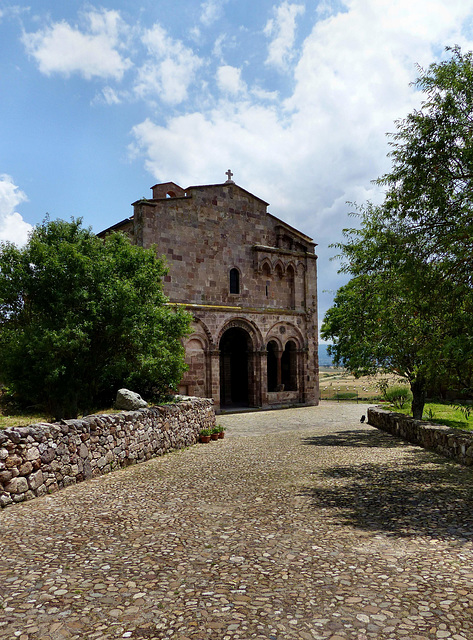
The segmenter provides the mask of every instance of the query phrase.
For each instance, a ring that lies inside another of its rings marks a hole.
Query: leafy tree
[[[397,123],[397,132],[392,135],[392,170],[376,181],[387,188],[383,210],[387,223],[396,227],[414,243],[417,252],[426,260],[442,263],[445,274],[453,284],[472,284],[473,218],[473,52],[462,53],[460,47],[446,48],[451,57],[439,64],[434,63],[421,73],[415,84],[426,96],[421,108]]]
[[[452,57],[439,64],[432,64],[415,83],[427,96],[420,109],[398,122],[392,145],[392,170],[376,182],[386,187],[385,201],[378,207],[369,203],[359,208],[361,228],[345,230],[345,242],[338,244],[343,262],[341,271],[351,275],[353,280],[340,289],[322,325],[322,336],[335,342],[331,350],[335,359],[361,376],[381,370],[396,373],[409,381],[413,395],[412,409],[414,417],[421,418],[427,388],[449,377],[453,385],[470,390],[473,355],[473,333],[471,325],[473,306],[472,281],[473,219],[473,66],[472,53],[463,54],[459,48],[449,49]]]
[[[414,417],[421,419],[427,391],[439,378],[444,377],[451,371],[452,361],[446,348],[456,337],[455,330],[459,326],[453,322],[459,312],[453,305],[447,306],[444,294],[444,285],[433,269],[420,263],[409,272],[396,269],[374,267],[353,277],[348,283],[339,289],[322,325],[321,334],[324,339],[334,341],[329,349],[335,363],[348,368],[356,376],[373,375],[379,372],[393,373],[403,378],[409,383],[412,394],[412,410]],[[359,242],[358,249],[364,253],[364,242]]]
[[[18,396],[23,403],[43,406],[56,418],[73,416],[104,403],[111,403],[118,387],[129,386],[146,396],[164,394],[178,383],[185,368],[180,338],[188,332],[189,314],[169,308],[160,283],[167,269],[154,250],[133,246],[123,234],[111,234],[104,242],[87,229],[82,228],[80,220],[64,221],[46,221],[34,229],[26,246],[21,249],[10,243],[0,244],[0,377]]]

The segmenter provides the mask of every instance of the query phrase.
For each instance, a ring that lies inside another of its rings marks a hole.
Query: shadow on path
[[[345,430],[321,436],[312,436],[301,439],[303,444],[327,447],[331,446],[336,447],[358,447],[381,448],[392,448],[409,447],[413,446],[393,436],[387,434],[372,428],[367,429]]]
[[[331,510],[326,516],[343,525],[349,525],[367,531],[378,531],[402,537],[425,535],[434,538],[454,538],[461,541],[473,540],[473,470],[416,447],[384,462],[376,463],[370,462],[347,466],[336,466],[336,457],[332,467],[313,471],[314,485],[302,489],[302,494],[310,497],[314,508]],[[347,431],[327,436],[305,438],[303,442],[307,445],[345,447],[407,448],[413,446],[381,433],[369,431]]]

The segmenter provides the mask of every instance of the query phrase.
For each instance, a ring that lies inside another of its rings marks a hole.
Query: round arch
[[[252,321],[238,317],[234,317],[226,322],[220,330],[217,336],[216,344],[219,345],[223,335],[228,329],[235,328],[239,328],[245,330],[249,335],[251,339],[251,346],[253,351],[256,351],[262,348],[263,343],[263,337],[258,327]]]
[[[257,406],[259,401],[261,389],[261,383],[257,364],[262,344],[262,337],[260,332],[251,321],[241,318],[233,318],[224,324],[218,335],[219,363],[220,406],[234,407],[249,406]]]
[[[198,317],[194,316],[192,322],[195,326],[194,330],[192,334],[190,334],[189,339],[194,335],[206,336],[204,339],[206,343],[205,346],[208,349],[214,349],[214,341],[212,337],[211,333],[206,324]]]
[[[281,346],[282,350],[284,349],[287,342],[292,339],[296,342],[297,349],[303,349],[305,345],[304,337],[298,327],[288,322],[281,321],[281,322],[276,323],[267,331],[265,338],[265,345],[271,340],[276,340]]]

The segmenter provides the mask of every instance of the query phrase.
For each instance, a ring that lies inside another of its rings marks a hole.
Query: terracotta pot
[[[219,434],[217,433],[212,433],[211,435],[211,439],[213,440],[217,440],[219,438]]]
[[[210,442],[211,436],[209,435],[207,436],[200,436],[200,440],[202,443],[206,443]]]
[[[225,434],[225,432],[223,431],[221,432],[219,432],[218,435],[219,439],[223,439]]]

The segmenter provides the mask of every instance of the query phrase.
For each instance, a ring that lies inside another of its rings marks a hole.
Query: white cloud
[[[24,221],[21,215],[14,210],[20,204],[28,200],[26,194],[19,189],[14,183],[12,177],[6,174],[0,174],[0,241],[9,241],[19,245],[24,245],[28,239],[28,233],[32,230],[32,226]]]
[[[267,22],[264,32],[267,36],[273,38],[268,47],[268,55],[266,63],[283,69],[287,64],[295,55],[293,48],[295,40],[296,22],[297,17],[304,14],[305,10],[304,5],[298,4],[291,4],[286,0],[275,10],[276,17]]]
[[[321,289],[336,289],[340,284],[328,267],[328,257],[335,252],[327,246],[340,238],[342,228],[356,224],[348,215],[347,201],[379,200],[381,195],[370,182],[389,169],[387,131],[394,131],[394,120],[401,118],[419,105],[420,96],[410,84],[417,76],[416,62],[427,67],[444,45],[459,43],[466,49],[473,47],[464,34],[464,24],[472,15],[472,2],[451,0],[447,10],[443,0],[397,0],[346,0],[343,11],[317,20],[295,59],[292,94],[284,100],[268,102],[256,87],[249,86],[245,94],[234,94],[231,102],[226,95],[210,109],[183,113],[163,123],[154,123],[149,119],[134,127],[135,149],[144,160],[146,167],[157,181],[173,180],[185,187],[191,184],[206,184],[225,180],[224,171],[231,167],[235,182],[271,203],[270,211],[313,237],[319,244]],[[237,69],[230,74],[227,67],[221,67],[220,87],[238,87]]]
[[[149,57],[139,70],[135,88],[136,94],[141,98],[159,96],[165,103],[177,105],[187,99],[189,86],[194,82],[196,73],[202,64],[202,60],[180,41],[172,39],[161,25],[157,24],[152,28],[144,33],[142,40],[148,51]]]
[[[24,33],[22,39],[28,53],[35,58],[42,73],[49,75],[56,73],[68,76],[75,73],[82,75],[86,80],[94,77],[121,80],[125,71],[132,66],[131,61],[121,55],[120,50],[122,41],[126,34],[127,28],[117,11],[94,11],[85,14],[86,29],[82,31],[64,21],[56,23],[35,33]]]
[[[115,105],[122,104],[123,100],[119,93],[112,88],[106,85],[102,90],[95,98],[92,102],[92,104],[105,104],[110,106]]]
[[[241,77],[241,69],[227,65],[220,66],[217,71],[217,83],[219,88],[223,93],[236,95],[246,92],[246,86]]]
[[[202,23],[206,26],[210,26],[219,19],[220,19],[223,14],[223,9],[224,5],[229,1],[227,0],[205,0],[201,5],[202,13],[200,19]]]
[[[215,41],[213,49],[213,55],[217,57],[218,58],[222,59],[223,53],[223,46],[227,38],[226,34],[222,34],[218,36],[218,37]]]

